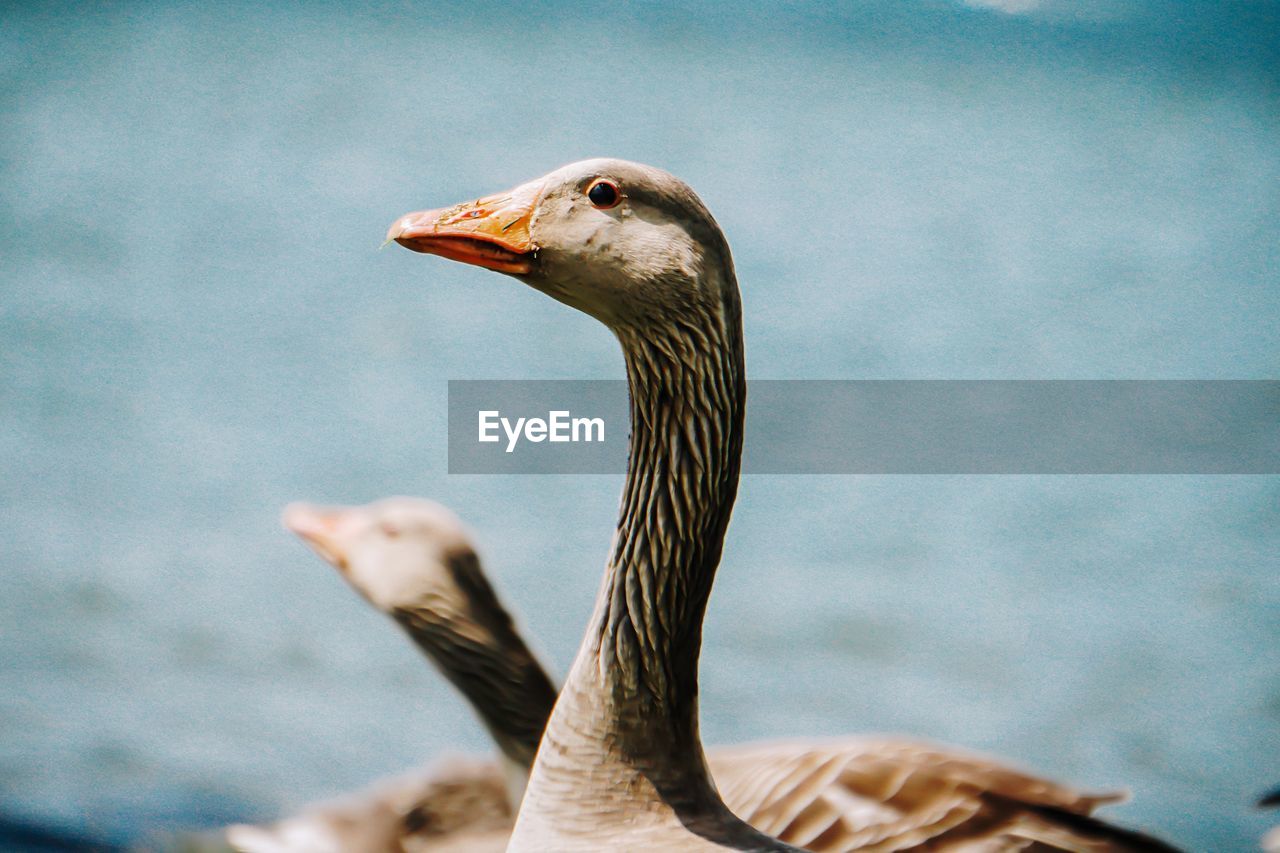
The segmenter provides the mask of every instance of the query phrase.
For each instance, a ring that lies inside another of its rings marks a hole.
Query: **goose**
[[[521,788],[555,698],[555,689],[486,576],[467,528],[450,509],[427,499],[396,497],[353,508],[292,504],[284,511],[283,523],[337,570],[363,598],[394,621],[463,694],[493,736],[501,758],[484,773],[480,762],[431,768],[424,781],[414,774],[384,784],[371,792],[264,827],[236,827],[234,838],[240,849],[253,853],[316,850],[318,839],[328,839],[324,849],[378,851],[430,849],[464,837],[474,846],[510,829]],[[1029,827],[1063,836],[1056,814],[1066,815],[1097,837],[1109,837],[1108,827],[1087,817],[1097,805],[1122,799],[1124,795],[1080,793],[959,750],[896,738],[862,737],[834,743],[796,741],[713,748],[708,754],[712,775],[731,811],[773,836],[809,850],[904,849],[939,837],[999,840],[1007,850],[1026,844]],[[482,792],[470,800],[471,812],[458,813],[458,794],[471,786]],[[453,800],[442,804],[438,781],[454,772]],[[506,808],[494,798],[502,780],[511,796]],[[425,827],[422,814],[454,814]]]
[[[699,734],[697,668],[704,617],[739,482],[746,391],[740,296],[727,241],[706,206],[683,181],[659,169],[613,158],[575,162],[500,194],[442,208],[409,213],[393,221],[386,237],[407,248],[506,274],[602,322],[618,339],[623,353],[630,399],[630,430],[627,470],[611,550],[585,635],[547,724],[512,831],[509,851],[664,850],[796,850],[732,814],[712,779]]]

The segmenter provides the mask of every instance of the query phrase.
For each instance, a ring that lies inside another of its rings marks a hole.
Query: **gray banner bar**
[[[749,383],[744,471],[759,474],[1280,474],[1280,380],[1051,380],[1047,381],[891,380],[757,380]],[[492,474],[566,473],[607,474],[625,471],[628,419],[626,382],[606,380],[453,380],[449,382],[449,473]]]

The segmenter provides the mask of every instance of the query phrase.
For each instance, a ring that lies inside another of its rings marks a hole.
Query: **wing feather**
[[[1100,805],[1125,799],[1123,792],[1084,792],[1036,777],[980,755],[908,740],[873,738],[826,741],[790,741],[714,749],[707,755],[715,779],[729,808],[756,827],[791,844],[816,851],[941,849],[973,851],[1074,850],[1079,851],[1173,849],[1144,835],[1115,828],[1088,816]]]

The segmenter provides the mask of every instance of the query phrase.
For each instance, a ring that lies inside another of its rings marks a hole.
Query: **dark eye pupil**
[[[598,207],[610,207],[617,203],[619,197],[617,188],[609,183],[601,181],[593,185],[588,192],[588,196],[591,202]]]

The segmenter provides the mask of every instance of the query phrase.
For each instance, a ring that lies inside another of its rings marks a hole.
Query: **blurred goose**
[[[557,698],[557,688],[525,641],[485,575],[467,530],[452,511],[438,503],[414,498],[392,498],[363,507],[326,509],[298,503],[285,508],[282,522],[326,560],[373,606],[390,617],[467,699],[497,745],[511,804],[519,804],[548,715]]]
[[[396,498],[361,508],[330,511],[295,503],[285,509],[282,522],[336,568],[374,606],[392,618],[466,697],[498,746],[499,762],[455,757],[331,803],[321,804],[269,826],[236,825],[227,829],[228,844],[244,853],[375,853],[419,850],[504,851],[534,755],[557,689],[521,637],[484,574],[465,528],[450,510],[430,501]]]
[[[395,621],[469,701],[498,743],[512,805],[505,810],[495,802],[501,776],[496,765],[470,761],[433,769],[424,780],[413,775],[384,784],[374,792],[263,828],[236,828],[241,848],[259,852],[316,849],[317,839],[329,839],[328,849],[386,850],[433,849],[450,836],[488,839],[501,828],[504,842],[543,728],[555,702],[555,690],[487,579],[466,528],[448,508],[419,498],[392,498],[362,507],[324,508],[295,503],[285,510],[284,524],[333,565],[364,598]],[[731,811],[771,835],[809,850],[902,849],[940,838],[1007,842],[1004,849],[1018,849],[1034,825],[1042,835],[1063,833],[1058,811],[1102,839],[1114,834],[1087,816],[1097,805],[1122,799],[1115,794],[1084,794],[1024,774],[973,754],[904,740],[867,737],[836,742],[755,744],[709,751],[712,775]],[[483,792],[469,801],[474,813],[462,812],[444,801],[471,786]],[[421,814],[454,813],[448,833],[439,819],[427,834]],[[445,793],[438,786],[452,772],[456,784]]]
[[[738,486],[746,392],[740,298],[727,241],[706,207],[686,184],[664,171],[626,161],[599,159],[574,163],[501,194],[445,208],[407,214],[391,225],[387,237],[410,249],[502,272],[605,323],[621,344],[628,380],[631,420],[627,473],[611,553],[586,635],[546,727],[512,833],[510,851],[647,850],[795,850],[733,815],[713,781],[699,736],[697,667],[703,619]],[[1064,849],[1089,849],[1090,841],[1071,812],[1050,807],[1027,811],[1027,841]],[[812,791],[841,773],[846,759],[841,744],[812,745],[798,764]],[[1049,834],[1032,825],[1060,816],[1065,819]],[[994,839],[975,840],[970,826],[963,839],[987,847]],[[873,849],[880,839],[870,838],[847,844]],[[945,831],[930,843],[951,843]],[[1095,838],[1102,846],[1123,842]]]

